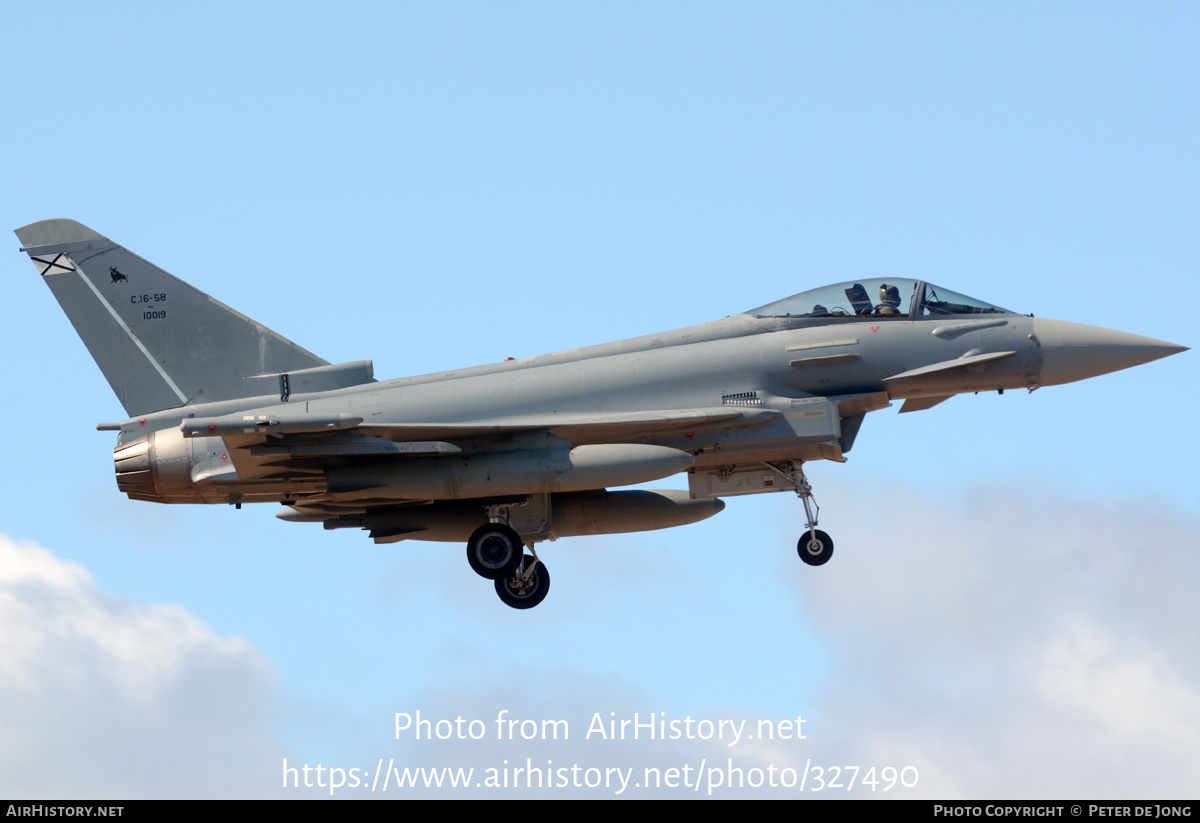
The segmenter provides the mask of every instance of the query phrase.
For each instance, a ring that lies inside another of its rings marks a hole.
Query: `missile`
[[[320,416],[304,414],[231,414],[207,418],[187,418],[180,424],[179,429],[185,438],[216,436],[231,434],[270,434],[275,435],[331,432],[354,428],[363,422],[363,418],[341,414]]]

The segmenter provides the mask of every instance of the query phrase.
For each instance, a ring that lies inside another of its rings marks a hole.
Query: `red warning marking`
[[[216,425],[214,424],[209,424],[207,428],[211,432],[215,432]]]
[[[228,460],[228,456],[227,453],[221,453],[220,457],[221,457],[222,461],[224,461]]]
[[[694,432],[687,432],[686,435],[688,439],[693,439],[694,435]]]
[[[877,333],[880,327],[876,325],[877,326],[871,326],[871,329],[873,333]]]
[[[146,422],[146,417],[141,417],[143,418],[139,418],[139,423],[144,426]]]

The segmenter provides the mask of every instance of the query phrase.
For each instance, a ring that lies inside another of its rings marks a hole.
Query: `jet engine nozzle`
[[[190,473],[193,463],[191,443],[176,431],[157,431],[130,443],[118,445],[114,452],[114,461],[118,488],[134,499],[158,502],[202,502],[199,495],[192,487]]]

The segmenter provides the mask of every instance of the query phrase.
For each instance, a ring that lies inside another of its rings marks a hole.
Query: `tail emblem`
[[[111,278],[111,283],[123,282],[128,282],[128,278],[114,267],[110,267],[109,271]]]
[[[60,253],[50,257],[40,257],[31,255],[31,259],[35,264],[42,276],[75,271],[75,267],[71,260],[64,254]]]

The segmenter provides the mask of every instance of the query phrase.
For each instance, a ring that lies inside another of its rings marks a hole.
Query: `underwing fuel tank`
[[[694,463],[691,455],[673,448],[641,444],[607,444],[484,453],[458,456],[380,460],[370,463],[328,467],[326,471],[327,495],[336,500],[375,498],[440,500],[579,491],[641,483],[660,479],[688,469]]]
[[[534,511],[526,512],[524,506],[513,506],[510,516],[523,533],[537,533],[541,539],[648,531],[674,527],[702,521],[722,511],[726,503],[717,498],[691,499],[688,492],[677,490],[593,491],[550,494],[549,512],[536,508],[536,498],[529,501]],[[475,529],[487,522],[486,507],[479,500],[442,501],[428,506],[401,506],[369,509],[361,514],[341,516],[287,508],[276,514],[281,520],[325,522],[326,529],[349,528],[366,528],[377,543],[390,543],[405,539],[442,542],[466,541]]]

